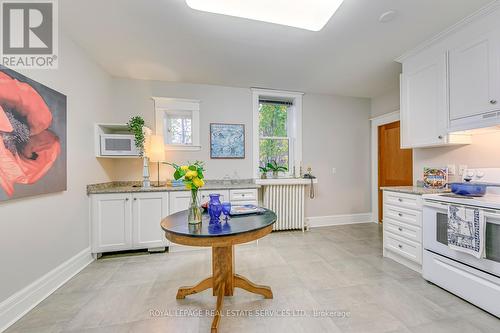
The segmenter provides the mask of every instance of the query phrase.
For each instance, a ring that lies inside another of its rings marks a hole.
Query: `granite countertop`
[[[153,186],[156,182],[152,181],[152,186],[148,188],[141,187],[142,182],[132,181],[114,181],[116,182],[111,182],[87,185],[87,194],[121,193],[148,192],[159,192],[182,191],[187,191],[184,186],[175,187],[165,186],[165,182],[161,183],[159,187]],[[262,187],[254,182],[250,179],[248,180],[233,180],[228,183],[227,181],[215,180],[207,180],[201,190],[216,190],[239,189],[254,189]]]
[[[445,188],[446,189],[435,189],[422,187],[414,186],[396,186],[392,187],[381,187],[382,190],[389,191],[405,193],[412,194],[424,195],[425,194],[434,194],[450,192],[450,190]]]

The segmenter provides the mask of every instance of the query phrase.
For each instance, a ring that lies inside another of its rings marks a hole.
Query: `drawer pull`
[[[398,198],[399,203],[400,202],[403,202],[403,199],[402,198]]]
[[[398,245],[398,246],[401,250],[403,247],[403,245],[399,244]]]
[[[403,230],[403,228],[399,227],[398,229],[401,233]]]
[[[404,215],[402,213],[398,213],[398,216],[401,217]]]

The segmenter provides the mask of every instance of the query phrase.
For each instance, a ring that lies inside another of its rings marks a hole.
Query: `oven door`
[[[423,211],[423,243],[424,249],[449,258],[466,264],[481,270],[500,277],[500,211],[483,210],[486,222],[485,251],[485,258],[478,259],[468,254],[453,250],[448,247],[447,235],[448,211],[448,204],[431,201],[425,201]]]

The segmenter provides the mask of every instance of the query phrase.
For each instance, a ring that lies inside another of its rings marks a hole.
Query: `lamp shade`
[[[152,135],[150,138],[148,155],[150,162],[161,162],[165,161],[165,148],[163,136],[157,135]]]

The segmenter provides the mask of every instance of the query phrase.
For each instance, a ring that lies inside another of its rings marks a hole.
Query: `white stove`
[[[489,187],[485,196],[481,197],[467,197],[455,195],[451,193],[438,194],[423,195],[423,255],[422,274],[424,278],[461,297],[500,318],[500,188]],[[477,258],[469,254],[448,247],[448,208],[453,205],[473,208],[482,210],[485,220],[484,236],[485,250],[481,258]],[[493,183],[500,183],[500,169],[479,169],[474,173],[481,175],[472,180]]]
[[[500,210],[500,194],[487,193],[484,197],[468,197],[457,195],[450,193],[445,193],[443,194],[427,194],[422,196],[424,200],[439,202],[449,203],[464,206],[469,206],[489,209],[496,210]]]

